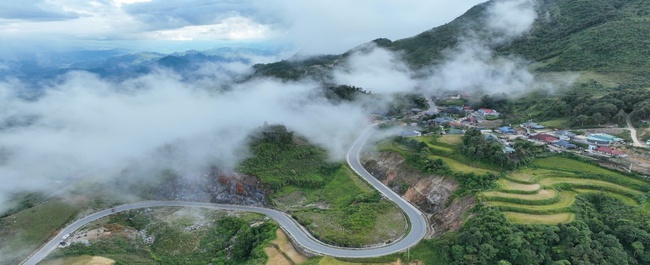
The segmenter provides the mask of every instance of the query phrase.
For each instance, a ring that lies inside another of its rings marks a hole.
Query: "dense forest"
[[[497,109],[504,113],[505,123],[520,123],[532,119],[542,121],[563,118],[568,120],[567,126],[576,127],[582,127],[612,124],[625,125],[626,119],[629,113],[633,122],[637,123],[641,120],[646,120],[650,118],[650,91],[630,88],[626,89],[608,90],[596,83],[586,83],[568,90],[555,93],[551,93],[543,91],[534,91],[521,98],[512,98],[502,94],[490,95],[485,95],[474,105],[482,107]]]
[[[610,264],[614,265],[635,264],[650,264],[650,252],[645,249],[650,243],[650,230],[649,215],[637,207],[628,206],[616,199],[600,194],[579,196],[574,208],[579,220],[570,223],[557,225],[519,225],[508,222],[500,211],[489,207],[477,207],[474,211],[474,216],[465,224],[459,232],[449,237],[444,251],[439,251],[453,264],[550,264],[554,265],[585,264]]]

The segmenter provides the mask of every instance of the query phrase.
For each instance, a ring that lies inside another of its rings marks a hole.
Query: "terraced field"
[[[533,168],[528,168],[512,172],[498,181],[499,189],[492,191],[484,192],[480,195],[490,205],[500,208],[509,220],[516,223],[551,224],[570,222],[574,220],[575,216],[571,208],[578,194],[598,193],[618,199],[629,205],[650,208],[646,202],[642,206],[636,198],[650,191],[650,183],[626,175],[572,159],[560,157],[553,157],[535,160]]]
[[[465,164],[453,159],[447,157],[432,155],[428,158],[432,160],[441,159],[454,171],[463,173],[467,173],[484,174],[491,172],[496,174],[496,172],[490,170],[477,167],[473,167],[469,165]]]
[[[644,209],[650,212],[650,203],[646,203],[642,196],[650,193],[650,182],[591,164],[564,157],[554,156],[535,160],[530,167],[511,172],[497,180],[498,187],[494,190],[482,192],[479,197],[482,201],[503,211],[510,222],[532,224],[556,224],[574,221],[575,217],[572,207],[578,195],[596,193],[618,199],[626,204]],[[482,174],[488,173],[499,174],[497,170],[476,161],[469,161],[458,154],[455,147],[463,139],[457,136],[440,136],[436,137],[425,136],[413,138],[424,143],[433,151],[429,159],[442,159],[454,172]],[[392,150],[406,152],[401,149],[393,147]]]
[[[509,193],[530,194],[534,194],[538,192],[541,186],[539,184],[533,183],[520,183],[505,179],[500,179],[498,182],[499,186],[501,187],[500,190],[501,191]]]
[[[510,221],[517,223],[542,224],[553,225],[553,224],[564,223],[570,222],[574,220],[575,216],[573,213],[569,213],[549,214],[545,215],[533,214],[529,214],[513,212],[506,212],[505,215]]]
[[[454,152],[454,149],[444,146],[434,144],[431,140],[430,137],[422,136],[424,137],[415,137],[414,139],[421,142],[425,143],[430,148],[440,151],[448,153],[450,153]]]
[[[545,204],[537,205],[530,203],[520,203],[510,202],[494,201],[490,201],[490,205],[497,206],[502,209],[506,211],[527,213],[532,214],[542,214],[549,213],[566,212],[568,207],[570,207],[575,201],[576,192],[567,191],[561,191],[559,197],[560,195],[559,201],[549,204]]]
[[[484,192],[483,194],[487,199],[494,198],[508,198],[524,200],[528,201],[532,201],[547,200],[557,198],[558,192],[554,190],[548,190],[535,190],[538,192],[531,194],[522,194],[502,192],[496,191]]]

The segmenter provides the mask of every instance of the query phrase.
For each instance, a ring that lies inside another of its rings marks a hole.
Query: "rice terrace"
[[[576,217],[573,208],[577,196],[596,193],[608,196],[619,200],[628,205],[648,209],[645,196],[650,189],[650,183],[641,179],[630,176],[592,164],[588,161],[578,161],[581,158],[550,155],[551,156],[536,159],[529,166],[510,171],[505,171],[500,174],[493,187],[478,193],[478,199],[486,205],[500,209],[510,222],[524,224],[544,224],[551,225],[573,221]],[[475,161],[471,161],[457,152],[457,147],[461,142],[460,137],[452,135],[442,136],[423,136],[413,138],[412,142],[424,143],[432,155],[428,155],[428,159],[444,162],[451,172],[447,174],[458,178],[460,174],[468,174],[484,176],[499,174],[499,170],[488,164]],[[394,142],[389,145],[385,143],[379,146],[385,151],[394,151],[406,156],[413,151],[408,148],[408,144],[398,144]]]

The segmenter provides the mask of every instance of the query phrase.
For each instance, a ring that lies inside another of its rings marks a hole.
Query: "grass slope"
[[[277,208],[290,213],[300,223],[306,226],[317,238],[334,245],[358,247],[382,243],[397,238],[404,230],[406,220],[394,205],[382,199],[380,194],[340,162],[330,162],[324,149],[311,144],[303,138],[295,136],[282,126],[269,126],[262,129],[251,141],[251,156],[240,165],[239,170],[259,177],[262,183],[274,190],[270,197]],[[380,220],[380,216],[385,218]]]
[[[52,236],[56,234],[56,229],[60,228],[73,219],[79,211],[79,208],[65,203],[58,200],[50,200],[48,202],[36,205],[33,207],[3,218],[0,222],[0,237],[4,239],[0,243],[0,255],[4,257],[0,259],[0,264],[11,264],[17,262],[19,259],[36,250],[39,245],[44,242]]]
[[[504,212],[505,216],[512,222],[516,223],[529,224],[538,224],[553,225],[561,223],[565,223],[573,221],[575,218],[575,214],[571,213],[567,213],[549,214],[542,215],[530,214],[514,212]]]
[[[89,240],[90,244],[74,243],[68,247],[55,250],[46,260],[57,260],[63,258],[90,256],[100,256],[112,259],[118,264],[224,264],[228,265],[241,264],[263,264],[267,258],[263,250],[276,235],[277,225],[258,214],[227,212],[202,209],[191,209],[175,207],[164,207],[147,210],[138,210],[120,213],[98,220],[86,226],[86,229],[102,227],[106,230],[111,231],[111,235]],[[154,238],[152,245],[145,243],[138,232],[143,230]]]
[[[526,204],[524,208],[521,203],[513,203],[497,201],[489,201],[488,204],[492,206],[496,206],[507,211],[530,213],[539,213],[541,214],[549,212],[563,212],[575,202],[575,197],[576,193],[568,191],[561,191],[560,194],[560,201],[556,203],[544,205],[527,205]]]

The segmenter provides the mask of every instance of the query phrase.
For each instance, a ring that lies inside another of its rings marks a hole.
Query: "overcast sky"
[[[340,53],[358,45],[380,37],[385,37],[393,40],[410,36],[452,20],[483,0],[467,0],[461,1],[439,0],[279,0],[272,1],[255,0],[24,0],[20,1],[0,1],[0,40],[3,44],[2,53],[37,50],[101,49],[118,48],[168,52],[187,49],[201,49],[226,46],[251,45],[262,46],[266,45],[287,46],[307,54]]]

